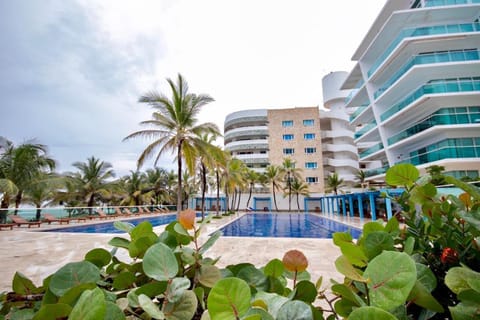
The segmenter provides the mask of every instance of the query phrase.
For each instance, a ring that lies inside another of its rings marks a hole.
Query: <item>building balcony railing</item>
[[[413,37],[417,37],[437,35],[446,34],[463,33],[480,32],[480,23],[475,22],[473,23],[440,25],[434,26],[415,28],[410,28],[402,30],[400,33],[387,48],[381,56],[377,59],[368,72],[368,77],[370,77],[383,63],[386,59],[405,38]]]
[[[381,167],[383,168],[379,168],[367,170],[366,169],[365,173],[367,177],[375,176],[385,174],[386,172],[389,168],[388,164],[387,166]]]
[[[480,0],[424,0],[424,5],[419,7],[419,8],[424,7],[432,7],[445,6],[460,5],[471,4],[480,3]]]
[[[472,78],[464,78],[452,80],[433,80],[417,89],[403,100],[393,106],[379,116],[383,122],[384,121],[425,95],[430,94],[441,94],[459,92],[465,92],[480,91],[480,77],[476,77]]]
[[[357,139],[361,137],[372,129],[377,126],[377,124],[375,120],[374,121],[366,125],[356,132],[355,133],[354,138]]]
[[[413,67],[416,65],[442,63],[480,60],[480,56],[479,51],[475,49],[469,50],[458,50],[452,51],[418,55],[414,56],[405,63],[383,86],[374,93],[374,98],[377,99],[381,94],[387,90],[402,76]]]
[[[360,159],[362,159],[372,154],[384,149],[383,143],[379,143],[379,144],[373,146],[364,151],[359,154]]]
[[[369,105],[367,104],[357,107],[357,108],[350,116],[349,120],[352,122],[366,109],[367,109]]]
[[[480,124],[480,106],[473,107],[468,107],[446,108],[441,109],[430,116],[423,121],[401,132],[396,134],[388,139],[388,144],[391,145],[435,126],[442,125],[471,124]]]

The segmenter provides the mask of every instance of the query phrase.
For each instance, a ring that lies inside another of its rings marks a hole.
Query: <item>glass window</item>
[[[305,149],[305,154],[312,154],[316,153],[316,148],[314,147],[308,147],[306,148]]]
[[[306,177],[306,182],[309,183],[318,183],[318,177]]]
[[[287,141],[292,140],[294,139],[294,135],[292,134],[284,134],[283,136],[283,140]]]
[[[317,167],[317,162],[306,162],[305,164],[305,168],[308,169],[316,169]]]
[[[282,127],[292,127],[293,125],[293,120],[286,120],[282,121]]]
[[[314,119],[305,119],[307,120],[303,120],[303,125],[306,126],[313,126],[314,124]]]
[[[313,133],[308,133],[304,134],[304,139],[307,140],[311,140],[315,139],[315,134]]]
[[[294,148],[284,148],[283,150],[283,154],[287,155],[294,154]]]

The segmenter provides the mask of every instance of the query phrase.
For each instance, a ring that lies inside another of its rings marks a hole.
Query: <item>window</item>
[[[318,177],[306,177],[306,182],[309,183],[318,183]]]
[[[287,141],[292,140],[294,139],[294,135],[292,134],[284,134],[283,136],[283,140]]]
[[[292,148],[284,148],[283,150],[283,154],[288,155],[294,154],[294,149]]]
[[[282,127],[292,127],[293,125],[293,120],[286,120],[282,121]]]
[[[316,153],[316,148],[314,147],[308,147],[303,150],[305,150],[305,154],[312,154]]]
[[[317,162],[306,162],[305,164],[305,168],[308,169],[316,169],[317,167]]]
[[[311,140],[315,139],[315,134],[313,133],[308,133],[304,134],[304,139],[307,140]]]
[[[314,119],[306,119],[304,120],[303,121],[303,125],[306,126],[313,126],[314,124]]]

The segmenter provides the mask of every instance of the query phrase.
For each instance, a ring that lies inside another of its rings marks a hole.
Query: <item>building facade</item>
[[[372,179],[383,178],[387,168],[399,163],[412,163],[423,172],[431,165],[443,166],[447,174],[459,177],[466,176],[478,179],[480,164],[480,0],[388,0],[352,57],[356,64],[339,89],[353,91],[346,100],[346,107],[354,111],[350,117],[351,124],[357,128],[355,139],[359,152],[361,167]]]

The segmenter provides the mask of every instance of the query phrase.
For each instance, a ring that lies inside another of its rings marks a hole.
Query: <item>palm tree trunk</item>
[[[202,196],[201,205],[202,221],[204,220],[205,216],[205,194],[207,185],[206,176],[206,168],[204,164],[202,162],[201,165],[202,183]]]
[[[289,192],[288,194],[289,198],[289,213],[291,210],[291,185],[290,176],[290,172],[288,172],[287,180],[288,184]]]
[[[297,192],[296,196],[297,198],[297,202],[298,212],[300,212],[299,196],[299,195]]]
[[[178,181],[177,200],[177,215],[178,217],[182,208],[182,142],[181,140],[178,144],[177,149],[177,160],[178,172],[177,170],[178,176]]]
[[[275,208],[277,212],[279,211],[277,205],[276,198],[275,189],[275,185],[276,184],[272,183],[272,190],[274,201]]]
[[[241,189],[239,189],[238,196],[237,206],[236,211],[239,211],[240,204],[241,200],[241,196],[242,194]]]
[[[220,211],[219,204],[220,206],[219,201],[219,194],[220,182],[218,170],[216,170],[216,175],[217,191],[217,196],[216,203],[217,201],[216,212],[217,217],[219,214],[219,209]]]
[[[15,206],[14,215],[17,215],[19,206],[21,202],[22,198],[23,192],[22,190],[19,190],[15,198]]]
[[[247,210],[249,207],[249,203],[251,199],[253,188],[253,184],[250,184],[249,195],[246,205]]]

